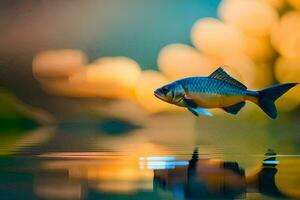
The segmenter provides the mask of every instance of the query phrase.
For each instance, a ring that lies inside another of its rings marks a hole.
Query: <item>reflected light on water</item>
[[[97,137],[85,131],[80,138],[74,133],[63,132],[60,136],[64,140],[57,139],[67,146],[69,142],[69,137],[64,136],[70,134],[74,144],[79,139],[84,143],[83,138],[92,136],[95,143],[104,144],[94,149],[90,148],[80,151],[42,151],[38,156],[16,157],[9,170],[18,170],[18,173],[30,173],[34,177],[32,183],[26,180],[26,184],[32,184],[34,194],[40,199],[92,199],[91,193],[96,194],[103,199],[109,199],[111,195],[128,196],[134,198],[141,192],[147,192],[144,197],[148,195],[158,195],[152,199],[166,199],[164,195],[168,194],[170,199],[175,199],[180,195],[182,199],[199,198],[229,198],[242,198],[257,195],[257,199],[263,199],[267,196],[276,197],[283,194],[297,198],[298,178],[298,156],[282,154],[268,153],[266,160],[264,155],[258,154],[252,155],[257,149],[251,142],[244,150],[239,147],[239,155],[234,144],[238,143],[243,146],[248,145],[240,142],[245,140],[245,135],[237,136],[242,134],[238,131],[237,135],[231,135],[234,131],[226,130],[228,135],[218,140],[222,144],[231,141],[229,146],[233,149],[234,155],[224,154],[224,149],[218,151],[215,147],[211,148],[210,142],[206,141],[205,137],[210,138],[215,144],[216,137],[220,132],[215,133],[208,130],[207,126],[201,125],[201,131],[197,131],[197,135],[201,135],[199,143],[205,143],[199,146],[200,154],[197,147],[192,156],[189,149],[193,148],[192,141],[182,146],[173,144],[173,140],[180,140],[182,138],[174,138],[174,134],[169,133],[169,138],[174,139],[165,145],[160,144],[161,140],[152,143],[153,139],[141,137],[142,132],[138,132],[139,138],[122,136],[110,136],[98,132]],[[260,142],[264,139],[258,136],[264,134],[259,130],[257,134],[252,132],[250,137],[256,138],[258,144],[264,148],[266,144]],[[168,137],[162,132],[157,132],[152,129],[151,133]],[[4,165],[0,161],[0,169],[7,170]],[[186,138],[186,132],[181,131],[181,136]],[[249,160],[256,169],[246,164]],[[0,185],[9,180],[1,179]],[[271,144],[270,137],[267,144]],[[35,162],[31,163],[34,157]]]
[[[300,173],[296,171],[300,170],[299,169],[300,163],[299,155],[297,160],[294,155],[288,155],[290,156],[285,156],[280,158],[280,163],[278,166],[278,170],[279,172],[276,178],[276,182],[278,186],[282,191],[284,193],[289,194],[292,198],[299,199],[300,195],[299,187]],[[294,174],[291,176],[287,175],[289,174]]]
[[[176,161],[176,157],[172,156],[168,156],[166,157],[145,157],[147,158],[142,157],[138,160],[140,160],[139,164],[141,169],[145,169],[145,168],[154,170],[155,169],[172,169],[178,166],[187,166],[189,162],[185,161]]]
[[[47,161],[43,163],[42,168],[46,170],[60,170],[67,171],[70,180],[75,180],[88,181],[89,186],[103,192],[126,193],[131,193],[141,189],[152,190],[152,185],[150,184],[153,173],[148,170],[141,170],[139,167],[136,156],[128,155],[129,156],[107,155],[91,153],[78,152],[74,154],[64,153],[58,155],[53,154],[48,157],[50,155],[42,155],[55,160],[51,161]],[[57,155],[58,159],[54,159]]]
[[[82,199],[83,195],[82,190],[80,183],[70,183],[62,182],[58,180],[51,180],[43,181],[41,180],[36,182],[34,187],[33,189],[37,197],[49,199],[72,199],[77,200]]]
[[[40,127],[42,128],[37,128],[33,130],[27,131],[23,133],[20,135],[14,135],[14,133],[8,132],[7,134],[4,132],[0,132],[0,138],[1,142],[0,151],[0,156],[3,155],[7,155],[16,154],[20,151],[29,147],[42,144],[45,142],[47,142],[50,138],[54,136],[55,132],[53,131],[56,130],[52,127]]]
[[[49,153],[38,156],[48,160],[42,163],[41,168],[45,170],[56,171],[67,171],[70,180],[87,180],[90,186],[98,190],[103,192],[126,193],[131,193],[141,189],[146,190],[152,190],[152,184],[151,184],[153,173],[150,169],[140,169],[139,158],[149,155],[150,152],[159,155],[164,154],[167,152],[156,145],[146,144],[136,147],[135,151],[110,152],[67,152]]]

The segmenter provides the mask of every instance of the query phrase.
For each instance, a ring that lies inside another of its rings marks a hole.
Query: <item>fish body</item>
[[[280,84],[258,91],[252,91],[247,89],[247,87],[226,73],[222,68],[219,68],[207,77],[192,77],[181,79],[157,89],[154,93],[155,96],[164,101],[178,106],[185,107],[194,114],[198,116],[199,114],[210,115],[212,114],[205,108],[221,108],[227,112],[233,114],[237,114],[244,105],[247,100],[257,104],[272,118],[277,118],[277,111],[274,104],[275,100],[297,84],[295,83]]]
[[[193,99],[198,106],[204,108],[210,108],[227,107],[246,100],[248,95],[256,95],[252,92],[247,90],[228,83],[224,81],[212,78],[206,77],[190,77],[192,78],[187,78],[179,80],[177,84],[182,84],[185,90],[185,94],[187,98]]]

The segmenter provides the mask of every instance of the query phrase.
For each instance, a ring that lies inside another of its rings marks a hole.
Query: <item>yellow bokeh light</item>
[[[80,97],[91,97],[98,96],[99,90],[98,92],[97,88],[90,84],[84,83],[71,83],[67,80],[48,80],[40,82],[42,83],[42,88],[48,92],[54,95],[61,96]]]
[[[270,63],[257,63],[256,66],[255,71],[256,69],[256,75],[254,84],[252,85],[252,89],[262,89],[264,88],[272,85],[274,81],[273,75],[273,71],[272,64]]]
[[[278,81],[282,83],[293,82],[299,83],[300,81],[300,60],[296,58],[288,58],[280,57],[276,60],[275,67],[275,75]],[[297,107],[300,103],[300,86],[298,85],[292,89],[277,101],[278,106],[279,110],[285,111],[289,111],[292,110]]]
[[[233,74],[235,78],[242,82],[243,83],[248,87],[251,88],[255,83],[256,78],[256,74],[255,63],[248,57],[244,55],[239,55],[241,56],[233,57],[229,57],[225,59],[219,60],[220,65],[224,65],[229,67],[226,69],[225,67],[225,70],[230,72],[230,74]]]
[[[129,58],[125,57],[104,57],[106,58],[101,58],[95,61],[87,67],[86,73],[87,81],[90,83],[100,83],[116,85],[121,85],[128,88],[132,88],[134,87],[139,76],[141,72],[139,65],[133,60]]]
[[[279,98],[276,102],[276,106],[278,109],[279,110],[285,112],[291,111],[297,108],[300,104],[299,93],[300,95],[300,87],[298,86],[296,86],[289,91],[283,96]]]
[[[169,79],[174,80],[185,77],[196,76],[205,76],[209,75],[212,71],[215,64],[209,57],[202,54],[195,49],[187,45],[181,44],[173,44],[165,47],[161,50],[158,59],[158,64],[159,68]]]
[[[281,82],[300,82],[300,60],[297,58],[290,58],[280,57],[276,60],[275,67],[275,75],[278,81],[279,80]]]
[[[300,12],[295,10],[285,10],[287,2],[295,8],[299,8],[300,0],[252,0],[222,0],[218,10],[221,20],[210,18],[199,19],[194,25],[191,32],[191,39],[196,48],[183,44],[171,44],[165,47],[160,51],[157,61],[159,70],[163,73],[155,71],[141,71],[139,64],[127,57],[110,57],[100,58],[87,65],[87,56],[79,50],[68,49],[44,51],[34,57],[32,68],[33,74],[41,84],[42,88],[52,94],[64,96],[79,97],[101,97],[133,100],[150,112],[159,112],[169,110],[180,110],[178,108],[154,97],[153,93],[155,89],[180,78],[195,76],[207,76],[220,66],[229,66],[224,69],[231,75],[246,85],[250,89],[260,89],[273,84],[273,69],[276,78],[280,83],[291,82],[300,82],[300,65],[299,61],[300,55]],[[294,108],[299,104],[296,100],[300,99],[298,86],[281,99],[291,102],[288,108],[283,106],[283,110],[289,110]],[[276,51],[282,55],[276,60],[274,70],[272,64],[277,55]],[[278,11],[283,13],[280,20]],[[278,100],[280,106],[284,101]]]
[[[59,96],[82,97],[102,97],[106,98],[127,99],[132,99],[134,95],[134,92],[132,88],[131,89],[125,88],[120,85],[98,84],[93,84],[86,82],[77,82],[66,80],[57,80],[53,81],[43,81],[42,83],[42,87],[49,93]]]
[[[295,8],[299,10],[300,10],[300,0],[287,0],[289,4],[293,6]]]
[[[259,0],[224,0],[220,3],[219,10],[219,15],[222,20],[226,23],[235,26],[243,32],[248,35],[261,37],[269,35],[271,31],[272,26],[277,22],[278,18],[278,14],[274,8],[268,4],[263,1]]]
[[[134,61],[128,58],[124,57],[114,57],[112,58],[102,58],[97,60],[93,63],[84,67],[79,71],[75,73],[69,74],[69,76],[63,78],[49,79],[40,79],[43,88],[48,92],[52,94],[63,96],[80,97],[97,97],[131,99],[134,97],[134,91],[137,80],[141,72],[139,65]]]
[[[285,0],[263,0],[264,2],[270,5],[276,9],[280,11],[285,5],[286,1],[285,3]]]
[[[246,37],[246,43],[247,45],[246,50],[246,54],[252,59],[257,62],[263,62],[272,60],[275,56],[275,52],[271,45],[271,44],[268,38],[249,37]]]
[[[42,79],[55,78],[62,78],[67,77],[82,70],[87,61],[86,55],[82,52],[78,50],[66,49],[60,50],[53,50],[45,51],[41,52],[34,57],[32,65],[32,70],[33,74],[38,80]]]
[[[238,30],[233,27],[226,24],[216,19],[210,18],[205,18],[197,21],[194,25],[192,29],[191,35],[193,43],[197,48],[205,53],[205,54],[220,58],[220,57],[225,58],[223,57],[233,56],[242,52],[244,52],[245,48],[244,38],[242,34]]]
[[[135,92],[137,100],[137,102],[147,110],[150,112],[158,112],[162,111],[175,109],[175,106],[170,105],[167,103],[162,101],[154,96],[154,90],[164,85],[169,83],[168,79],[161,73],[156,71],[150,70],[146,71],[143,71],[140,76],[137,82]]]
[[[300,25],[299,27],[300,21],[300,12],[294,11],[290,11],[283,15],[279,23],[275,26],[274,27],[272,32],[271,39],[273,46],[278,50],[280,54],[286,57],[296,57],[300,58]]]

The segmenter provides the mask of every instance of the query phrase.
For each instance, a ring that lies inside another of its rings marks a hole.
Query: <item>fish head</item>
[[[172,104],[180,104],[184,97],[184,90],[182,86],[178,82],[174,82],[163,86],[159,88],[154,91],[154,95],[161,100]]]

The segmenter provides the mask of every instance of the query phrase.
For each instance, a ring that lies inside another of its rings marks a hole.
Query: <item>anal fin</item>
[[[245,106],[245,102],[244,101],[239,103],[238,103],[231,106],[222,108],[223,110],[231,114],[236,114]]]

